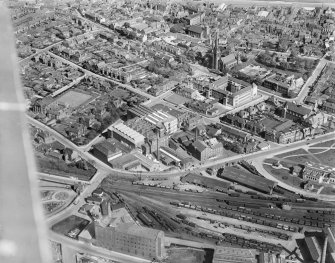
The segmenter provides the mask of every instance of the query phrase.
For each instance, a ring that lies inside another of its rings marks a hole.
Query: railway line
[[[258,248],[263,251],[267,252],[272,251],[281,251],[281,246],[259,240],[246,238],[238,235],[227,233],[222,233],[218,231],[214,231],[197,225],[191,221],[185,216],[176,212],[171,214],[162,207],[151,203],[140,209],[145,216],[140,216],[140,219],[144,225],[148,224],[160,229],[154,221],[162,223],[163,221],[168,222],[166,236],[174,236],[182,234],[190,236],[188,238],[183,235],[183,239],[200,240],[205,240],[208,242],[218,245],[226,244],[227,245],[237,247],[254,248]],[[286,241],[289,236],[278,232],[278,234],[272,234],[277,237],[279,242],[280,237]],[[126,194],[122,194],[128,199],[131,196],[137,196],[133,193]],[[261,233],[265,233],[265,231],[261,229]],[[255,227],[250,230],[256,231]]]
[[[120,183],[117,183],[112,186],[114,190],[123,191],[129,191],[136,192],[137,194],[149,197],[156,196],[157,198],[161,198],[185,201],[189,201],[191,202],[195,200],[197,202],[206,203],[209,205],[215,203],[216,199],[222,199],[230,201],[237,201],[237,197],[239,202],[251,203],[259,204],[264,207],[264,205],[271,204],[275,206],[285,203],[290,203],[290,204],[294,210],[296,208],[301,210],[306,209],[330,209],[335,208],[335,204],[330,203],[326,202],[305,200],[301,198],[292,199],[294,198],[272,197],[258,194],[256,199],[254,195],[242,193],[238,193],[239,196],[234,197],[222,192],[206,191],[200,193],[178,191],[171,189],[159,188],[147,186],[139,185],[128,185]],[[228,193],[234,193],[233,191]]]
[[[251,241],[245,236],[231,235],[227,233],[218,235],[210,231],[213,226],[206,229],[206,233],[198,220],[207,220],[211,224],[215,223],[217,227],[227,227],[251,232],[267,238],[273,243],[278,239],[278,244],[280,240],[287,241],[296,233],[305,230],[318,230],[324,227],[335,225],[335,206],[330,203],[306,199],[293,193],[287,195],[280,190],[275,196],[263,194],[253,191],[241,191],[237,189],[229,189],[229,191],[218,192],[213,190],[206,190],[202,192],[187,192],[177,191],[171,188],[161,188],[151,185],[140,185],[122,182],[117,182],[105,186],[101,185],[104,190],[111,192],[116,191],[126,200],[133,218],[145,226],[164,230],[168,236],[187,238],[194,240],[205,240],[214,244],[228,244],[239,247],[252,248],[256,246],[266,251],[273,251],[280,248],[277,245],[265,242],[257,244],[262,240]],[[193,210],[199,213],[186,213],[189,217],[179,217],[188,210]],[[288,204],[292,210],[287,210],[283,213],[282,204]],[[201,213],[206,213],[207,217],[202,217]],[[233,223],[237,220],[241,221],[241,224]],[[220,222],[220,216],[224,221]]]

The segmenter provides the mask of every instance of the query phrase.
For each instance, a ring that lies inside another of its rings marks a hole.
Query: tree
[[[131,39],[135,39],[136,37],[136,33],[132,31],[128,33],[130,34],[127,36]]]
[[[126,28],[129,28],[130,27],[130,23],[128,22],[126,22],[122,25]]]
[[[280,52],[284,52],[288,49],[289,43],[287,39],[280,38],[278,43],[277,50]]]
[[[314,66],[314,64],[312,60],[310,59],[306,59],[305,62],[305,69],[308,70],[312,70]]]
[[[239,144],[235,143],[232,148],[231,150],[237,153],[241,153],[240,154],[244,153],[244,148]]]
[[[280,63],[281,67],[285,70],[289,69],[290,65],[288,62],[284,61]]]

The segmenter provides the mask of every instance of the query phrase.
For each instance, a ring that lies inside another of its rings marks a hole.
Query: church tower
[[[213,51],[212,70],[213,69],[218,70],[219,61],[220,57],[219,44],[218,33],[216,32],[214,44]]]

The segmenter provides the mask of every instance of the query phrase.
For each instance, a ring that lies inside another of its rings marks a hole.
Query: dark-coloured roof
[[[250,83],[244,81],[233,77],[231,76],[229,76],[228,80],[231,82],[233,82],[241,85],[246,87],[250,86]]]
[[[107,155],[111,152],[113,153],[118,151],[117,147],[111,143],[107,141],[103,141],[105,142],[102,142],[98,144],[94,145],[94,148],[98,150],[106,155]]]
[[[280,124],[273,129],[276,130],[278,132],[282,131],[289,128],[294,125],[294,122],[292,120],[289,120],[285,121],[286,122]]]
[[[228,126],[224,125],[222,125],[221,128],[222,132],[230,134],[241,138],[245,138],[249,136],[250,135],[246,133],[236,129],[234,129]]]
[[[127,110],[137,116],[142,117],[147,116],[149,114],[154,112],[154,110],[150,109],[150,108],[143,105],[138,105],[140,106],[133,107]]]
[[[224,182],[219,180],[201,176],[200,176],[196,174],[190,173],[181,179],[182,182],[185,182],[193,184],[203,185],[210,188],[219,188],[217,187],[223,188],[227,188],[232,185],[230,184],[232,183]]]
[[[200,152],[204,152],[202,151],[206,150],[207,147],[206,144],[201,141],[198,140],[193,143],[193,147]]]
[[[323,108],[327,108],[334,109],[335,111],[335,103],[326,102],[323,104]]]
[[[87,203],[89,201],[100,203],[102,203],[103,199],[99,197],[94,196],[90,196],[86,198]]]
[[[218,177],[232,181],[256,190],[266,193],[271,193],[273,188],[277,185],[277,183],[273,181],[260,176],[255,175],[251,173],[238,169],[234,167],[227,167],[222,173],[218,175]]]
[[[202,33],[202,28],[201,27],[196,25],[193,25],[189,27],[188,30],[188,31],[193,32],[200,34]]]
[[[316,238],[314,237],[306,237],[305,240],[307,246],[311,256],[314,261],[318,261],[320,259],[321,255],[321,250],[320,246],[317,242]]]
[[[285,106],[287,107],[287,110],[291,111],[303,116],[310,114],[310,113],[312,110],[303,106],[297,105],[291,102],[287,102]]]

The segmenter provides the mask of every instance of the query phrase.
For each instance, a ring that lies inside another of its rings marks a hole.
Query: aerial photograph
[[[335,263],[335,0],[4,0],[0,5],[0,263],[272,263]]]

